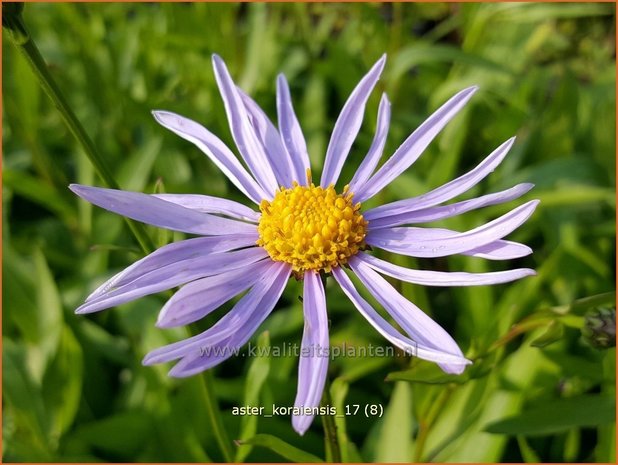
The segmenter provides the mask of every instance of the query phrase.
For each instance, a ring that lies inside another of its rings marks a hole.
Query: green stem
[[[232,448],[232,443],[223,424],[221,413],[214,391],[214,380],[209,370],[206,370],[203,375],[197,377],[202,393],[206,416],[209,420],[211,429],[215,436],[215,439],[225,461],[229,463],[233,462],[234,452]],[[195,324],[190,324],[187,328],[188,336],[195,336],[201,333],[199,327]]]
[[[9,38],[22,53],[38,80],[41,86],[59,112],[68,128],[78,141],[89,159],[93,164],[98,174],[107,186],[114,189],[120,189],[105,161],[98,152],[95,146],[64,97],[60,89],[52,77],[42,56],[26,27],[21,16],[21,8],[13,8],[7,5],[3,5],[3,28],[7,29]],[[153,244],[142,225],[125,218],[129,227],[145,253],[151,252],[154,248]]]
[[[453,386],[447,386],[440,393],[437,401],[431,405],[420,426],[415,449],[414,462],[426,461],[423,457],[424,450],[430,430],[434,425],[439,415],[445,406],[454,390]]]
[[[334,420],[334,417],[330,415],[322,415],[322,422],[325,436],[326,462],[341,463],[341,451],[337,434],[337,427]],[[330,384],[327,378],[325,385],[321,403],[322,406],[332,406],[332,400],[330,394]]]
[[[223,456],[225,461],[229,463],[233,461],[234,454],[232,448],[232,443],[223,424],[219,407],[215,396],[213,387],[214,381],[210,372],[209,371],[205,371],[202,377],[203,382],[202,385],[206,410],[206,414],[210,421],[212,430],[220,450]]]

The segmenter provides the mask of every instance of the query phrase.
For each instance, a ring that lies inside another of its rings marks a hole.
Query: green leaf
[[[537,4],[517,4],[518,8],[510,10],[504,14],[504,18],[500,18],[504,21],[508,18],[509,21],[546,21],[550,19],[586,17],[590,16],[611,15],[613,10],[610,6],[599,3],[581,4],[562,4],[541,3]]]
[[[351,462],[362,462],[362,459],[354,443],[349,438],[347,434],[347,426],[346,421],[347,417],[344,415],[336,415],[334,418],[337,433],[337,437],[341,452],[342,463]],[[338,412],[345,412],[345,401],[349,388],[349,383],[346,377],[340,376],[333,381],[330,388],[330,391],[333,404]]]
[[[154,426],[152,419],[146,412],[140,411],[133,411],[116,414],[105,418],[101,420],[89,423],[83,426],[74,433],[74,437],[84,442],[89,445],[117,455],[123,458],[135,457],[133,456],[144,449],[146,440],[151,437]]]
[[[485,57],[464,51],[459,47],[447,45],[419,44],[415,44],[402,49],[396,54],[390,67],[389,78],[393,80],[398,80],[411,68],[423,63],[446,62],[454,62],[463,63],[475,68],[479,68],[498,73],[510,74],[513,72],[504,64],[485,58]]]
[[[518,435],[517,438],[517,442],[519,447],[520,453],[522,457],[526,463],[540,463],[541,461],[538,455],[533,448],[529,445],[524,436]]]
[[[37,291],[37,321],[39,328],[40,340],[39,338],[38,346],[45,355],[51,358],[56,352],[62,330],[63,318],[62,305],[59,292],[54,277],[49,268],[45,257],[42,251],[36,248],[33,255],[35,267],[35,279]]]
[[[535,198],[539,199],[544,209],[562,206],[573,206],[584,203],[606,202],[611,205],[615,205],[615,191],[612,189],[593,186],[594,187],[573,184],[566,188],[551,190],[540,190],[535,193]]]
[[[248,444],[263,447],[271,450],[284,458],[296,463],[321,463],[324,461],[316,456],[308,452],[302,450],[274,436],[267,434],[259,434],[251,438],[237,442],[237,444],[242,445]]]
[[[581,432],[576,429],[570,429],[566,434],[566,435],[563,453],[563,461],[567,463],[571,463],[576,461],[580,451],[581,441]],[[535,460],[536,463],[540,462],[540,460]]]
[[[247,374],[245,385],[244,406],[259,406],[259,399],[261,390],[268,375],[270,368],[270,357],[267,355],[262,355],[262,353],[269,354],[267,350],[270,345],[270,339],[268,331],[264,331],[259,337],[257,343],[257,355],[252,362]],[[239,436],[241,441],[255,436],[257,429],[258,415],[246,415],[241,417],[240,435]],[[250,445],[240,446],[237,450],[235,462],[243,462],[252,450]]]
[[[153,383],[153,378],[157,378],[157,384],[163,397],[157,401],[161,410],[156,416],[154,420],[157,426],[154,436],[155,443],[149,460],[163,462],[214,462],[208,454],[216,447],[213,431],[201,405],[196,407],[196,402],[202,397],[203,381],[197,376],[186,380],[174,388],[175,394],[170,396],[164,388],[158,383],[167,382],[165,378],[161,379],[153,373],[146,371],[144,374],[148,380],[142,379],[135,390],[137,400],[139,404],[144,381],[149,384]]]
[[[83,339],[83,343],[98,353],[102,357],[121,365],[128,365],[131,359],[128,340],[124,337],[112,335],[100,326],[87,319],[81,319],[77,327],[76,331],[79,338]]]
[[[389,373],[386,378],[386,381],[405,381],[413,383],[417,383],[435,385],[455,383],[453,384],[464,384],[470,380],[486,376],[491,370],[491,366],[487,366],[475,365],[468,367],[464,373],[460,375],[450,374],[445,373],[434,363],[419,362],[414,367],[407,370]]]
[[[10,94],[12,98],[7,98],[6,105],[10,102],[15,106],[16,114],[26,133],[35,133],[38,129],[41,115],[40,110],[40,105],[41,87],[33,76],[23,55],[19,54],[13,62],[15,67],[14,71],[16,75],[20,76],[19,85],[13,85]]]
[[[584,314],[587,310],[601,306],[606,305],[615,305],[616,301],[616,291],[600,294],[579,299],[574,301],[566,310],[577,314]]]
[[[3,319],[7,318],[19,332],[25,341],[36,343],[39,339],[40,335],[38,330],[37,319],[36,289],[32,277],[34,273],[31,263],[17,254],[11,247],[4,246],[2,261],[4,277],[11,277],[3,281]]]
[[[389,404],[385,410],[377,440],[376,450],[374,458],[376,462],[409,462],[411,458],[412,418],[411,389],[410,385],[399,381],[395,386]]]
[[[59,436],[68,430],[72,423],[80,403],[83,375],[83,357],[81,347],[69,327],[65,325],[62,331],[58,349],[55,357],[47,368],[42,385],[42,393],[46,409],[49,413],[52,435]]]
[[[492,423],[486,427],[485,431],[494,434],[525,435],[543,435],[567,431],[572,428],[583,427],[592,427],[615,422],[615,399],[607,396],[595,395],[585,395],[576,397],[560,399],[544,403],[544,404],[524,411],[520,414]]]
[[[47,439],[49,421],[41,398],[40,387],[33,379],[27,368],[26,359],[27,355],[24,346],[19,346],[5,337],[2,356],[3,362],[3,399],[7,407],[11,409],[14,414],[15,422],[26,431],[31,442],[31,449],[33,453],[39,451],[44,454],[49,453],[49,445]],[[31,456],[23,459],[35,458]]]
[[[11,189],[21,196],[45,208],[59,217],[64,222],[75,227],[75,215],[73,206],[67,201],[67,197],[61,195],[57,190],[45,183],[40,182],[40,180],[21,171],[4,169],[2,173],[2,178],[5,186]]]
[[[386,381],[405,381],[414,383],[431,384],[448,384],[452,383],[459,384],[464,384],[467,380],[465,376],[442,373],[440,374],[433,374],[428,376],[424,373],[414,369],[389,373],[387,376]]]
[[[58,343],[63,322],[62,306],[56,284],[43,254],[39,248],[35,248],[31,257],[26,258],[19,255],[11,248],[7,246],[3,259],[3,270],[9,278],[6,285],[5,308],[9,317],[19,330],[23,338],[28,343],[27,362],[31,374],[37,382],[41,380],[48,362],[54,356]]]
[[[533,340],[530,344],[534,347],[543,348],[549,345],[562,339],[564,334],[564,325],[556,320],[552,320],[547,326],[545,332],[541,335]]]
[[[118,175],[118,181],[122,188],[132,191],[143,191],[152,171],[155,161],[161,150],[162,142],[162,138],[159,136],[151,138],[133,154],[127,160],[123,165]]]
[[[596,462],[616,463],[616,425],[614,424],[601,427],[598,428],[598,433],[599,437],[594,456]]]

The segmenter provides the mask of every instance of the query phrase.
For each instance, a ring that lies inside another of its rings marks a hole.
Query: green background
[[[542,200],[534,216],[509,238],[531,245],[533,256],[501,264],[458,256],[436,260],[386,257],[408,267],[477,272],[529,266],[539,274],[515,283],[475,288],[431,288],[397,283],[400,290],[447,329],[475,363],[460,377],[445,376],[429,363],[402,357],[338,358],[329,365],[331,403],[383,406],[382,418],[358,416],[335,420],[344,461],[615,461],[615,349],[596,349],[580,334],[587,314],[615,306],[615,6],[609,4],[26,4],[24,19],[59,85],[124,190],[203,193],[244,201],[241,195],[196,148],[154,123],[150,109],[167,109],[199,121],[233,147],[210,64],[211,53],[221,54],[237,82],[274,118],[276,73],[286,73],[317,177],[336,116],[355,84],[384,51],[389,55],[383,78],[368,105],[365,122],[341,178],[350,179],[372,140],[380,92],[385,90],[394,106],[387,155],[433,110],[458,90],[477,83],[482,89],[431,145],[421,159],[375,199],[380,203],[420,194],[469,170],[505,139],[517,134],[518,141],[503,164],[466,198],[532,181],[537,187],[523,198]],[[187,336],[187,331],[154,329],[157,311],[171,293],[157,295],[86,317],[72,313],[96,285],[143,255],[122,218],[78,200],[67,188],[68,183],[103,184],[5,32],[3,44],[3,461],[222,461],[206,412],[203,375],[179,381],[166,377],[166,366],[142,367],[140,360],[151,349]],[[238,461],[324,460],[324,435],[319,417],[303,438],[293,431],[288,417],[241,418],[230,415],[235,405],[292,405],[296,389],[297,358],[235,357],[210,372],[228,437],[255,441],[255,447],[232,445]],[[332,345],[387,345],[329,279],[327,290]],[[297,300],[300,286],[292,281],[278,307],[260,332],[260,344],[300,343],[303,307]],[[443,223],[449,227],[466,231],[500,215],[524,200],[471,212]],[[183,236],[146,227],[157,246]]]

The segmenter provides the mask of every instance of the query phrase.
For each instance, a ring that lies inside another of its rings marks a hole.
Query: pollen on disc
[[[309,270],[330,272],[332,268],[347,263],[348,258],[354,255],[365,246],[364,239],[366,234],[367,222],[360,213],[360,203],[353,204],[353,195],[346,188],[342,194],[337,194],[333,186],[325,188],[313,185],[303,186],[294,183],[293,187],[279,190],[271,202],[263,200],[260,207],[262,213],[258,226],[259,237],[257,244],[265,249],[273,260],[289,263],[297,273]]]

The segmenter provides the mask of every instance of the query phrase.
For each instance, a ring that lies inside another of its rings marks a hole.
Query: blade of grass
[[[278,437],[267,434],[258,434],[252,438],[236,442],[240,445],[244,445],[249,444],[266,448],[271,450],[288,460],[298,463],[320,463],[324,461],[316,456],[310,453],[297,448],[278,438]]]
[[[22,15],[23,5],[15,4],[3,5],[3,28],[7,29],[11,40],[24,56],[44,91],[61,114],[63,120],[70,131],[78,141],[104,183],[110,188],[119,189],[110,169],[105,161],[98,152],[94,144],[77,118],[49,71],[46,63],[23,21]],[[125,218],[130,229],[145,253],[149,253],[154,249],[153,244],[142,225]]]

